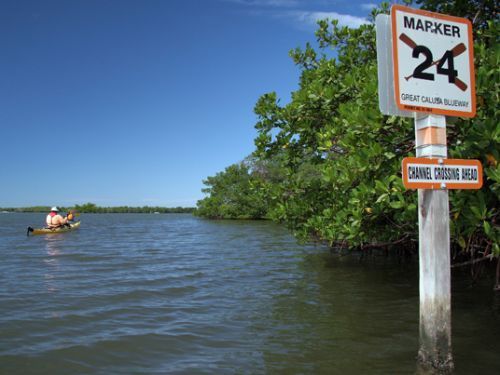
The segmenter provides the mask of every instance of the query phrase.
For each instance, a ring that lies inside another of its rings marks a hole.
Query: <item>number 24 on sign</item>
[[[399,38],[404,43],[412,49],[412,58],[418,58],[421,54],[425,56],[425,61],[418,65],[410,76],[404,77],[407,81],[411,78],[433,81],[435,80],[434,74],[423,72],[427,69],[437,64],[437,74],[448,76],[448,82],[454,84],[463,91],[467,90],[467,85],[457,77],[459,73],[454,68],[454,57],[458,56],[466,51],[466,46],[462,43],[460,43],[451,50],[447,50],[440,59],[433,61],[433,55],[430,49],[423,45],[418,45],[409,37],[406,34],[402,33]]]

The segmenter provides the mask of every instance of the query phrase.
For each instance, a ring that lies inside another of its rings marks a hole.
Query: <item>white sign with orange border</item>
[[[424,158],[408,157],[403,159],[402,166],[403,184],[408,189],[480,189],[483,183],[482,170],[482,166],[479,160],[453,159],[438,159]]]
[[[395,98],[398,108],[402,110],[422,112],[452,116],[474,117],[476,112],[475,83],[473,56],[472,26],[469,20],[465,19],[406,7],[394,4],[391,9],[394,70]]]

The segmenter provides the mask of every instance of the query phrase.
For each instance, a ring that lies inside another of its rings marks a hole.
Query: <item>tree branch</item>
[[[360,250],[375,249],[380,248],[384,248],[395,245],[400,244],[407,241],[408,239],[408,235],[406,235],[401,238],[395,241],[391,242],[383,243],[367,244],[362,246]]]
[[[491,260],[494,258],[493,254],[492,254],[479,258],[464,262],[451,265],[451,268],[455,268],[464,266],[469,265],[475,264],[481,262],[485,260]]]

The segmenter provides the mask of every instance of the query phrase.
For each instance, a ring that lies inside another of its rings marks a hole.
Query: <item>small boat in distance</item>
[[[79,228],[81,221],[77,221],[77,222],[55,228],[39,228],[37,229],[30,227],[27,228],[27,236],[31,235],[29,234],[35,235],[54,234],[63,233],[75,230]]]

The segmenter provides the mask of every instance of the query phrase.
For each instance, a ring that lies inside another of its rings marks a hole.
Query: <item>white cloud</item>
[[[337,19],[340,26],[347,26],[352,28],[356,28],[364,24],[369,23],[366,18],[335,12],[312,10],[311,7],[315,7],[324,8],[327,3],[325,0],[222,0],[249,6],[253,9],[252,13],[255,15],[265,15],[277,18],[286,19],[303,28],[304,26],[308,29],[316,26],[317,21],[321,19]],[[363,10],[370,10],[377,5],[372,3],[362,3],[360,5]]]
[[[289,15],[296,19],[297,21],[311,25],[315,25],[318,20],[325,19],[337,19],[340,26],[347,26],[353,28],[357,28],[362,25],[370,22],[366,18],[359,17],[346,14],[342,14],[334,12],[325,12],[303,11],[298,11],[296,12],[289,12]]]
[[[225,0],[227,1],[252,6],[267,7],[265,6],[272,7],[283,7],[285,8],[294,7],[300,4],[299,0]]]
[[[377,7],[377,4],[373,3],[364,3],[362,4],[361,5],[361,9],[369,11],[373,10],[372,9]]]

